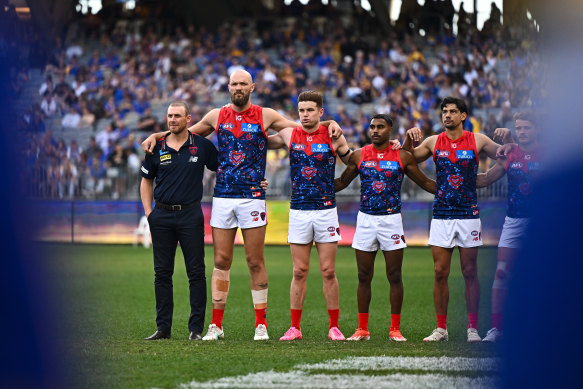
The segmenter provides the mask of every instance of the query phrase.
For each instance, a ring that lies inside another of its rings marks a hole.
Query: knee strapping
[[[506,266],[507,266],[506,262],[500,261],[499,261],[496,268],[495,277],[492,288],[495,289],[507,289],[508,281],[508,274],[506,271]]]
[[[268,289],[266,288],[267,289],[257,290],[251,290],[254,307],[258,309],[265,308],[267,304]]]
[[[214,267],[212,278],[212,297],[213,303],[219,303],[226,304],[229,288],[229,276],[230,270],[221,270]]]

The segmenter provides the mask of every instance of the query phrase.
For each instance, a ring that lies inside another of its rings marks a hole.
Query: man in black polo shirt
[[[149,223],[153,244],[155,279],[156,313],[157,331],[145,340],[170,339],[173,313],[173,298],[172,279],[176,248],[179,241],[184,255],[186,269],[189,281],[191,311],[188,324],[191,340],[200,340],[205,318],[206,296],[206,285],[204,255],[204,218],[200,203],[203,191],[202,181],[205,165],[209,170],[217,171],[217,151],[213,144],[205,138],[191,133],[186,129],[191,119],[189,106],[184,101],[177,101],[170,104],[167,113],[167,122],[170,133],[158,141],[152,155],[147,154],[141,168],[142,179],[140,189],[142,203]],[[152,208],[152,200],[156,200],[156,206]],[[156,187],[152,186],[156,178]]]

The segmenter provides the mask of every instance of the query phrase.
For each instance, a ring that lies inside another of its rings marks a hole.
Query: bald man
[[[251,103],[250,97],[255,87],[250,74],[244,70],[237,70],[230,76],[228,88],[232,104],[213,109],[189,129],[192,133],[207,136],[216,130],[218,138],[218,166],[212,206],[211,221],[214,251],[214,268],[212,276],[212,301],[213,307],[212,320],[207,333],[202,340],[218,340],[224,337],[222,321],[229,290],[230,269],[232,264],[234,243],[237,228],[241,229],[244,241],[245,252],[251,280],[251,290],[256,319],[254,340],[268,340],[266,317],[268,282],[264,256],[264,244],[267,221],[267,211],[265,201],[265,191],[259,186],[265,174],[267,143],[267,129],[272,129],[278,132],[287,127],[297,127],[298,124],[287,119],[273,109],[260,107]],[[142,145],[145,151],[151,151],[156,139],[164,135],[160,133],[149,136]],[[336,123],[323,123],[330,124],[331,135],[335,138],[342,134]]]

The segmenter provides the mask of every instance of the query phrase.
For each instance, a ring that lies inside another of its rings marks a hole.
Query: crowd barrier
[[[36,233],[39,240],[49,242],[119,244],[131,244],[134,240],[134,233],[143,214],[142,204],[138,201],[36,201],[40,223]],[[422,201],[403,201],[402,214],[407,244],[422,246],[427,245],[431,214],[432,202]],[[268,200],[267,205],[269,222],[266,237],[266,245],[287,245],[287,237],[289,201],[277,200]],[[497,245],[505,214],[505,201],[483,201],[479,204],[482,224],[482,237],[485,245]],[[354,201],[338,201],[338,210],[341,238],[340,245],[350,245],[354,234],[359,203]],[[211,206],[210,202],[203,202],[202,207],[205,218],[205,243],[212,244],[210,221]],[[236,237],[236,244],[242,244],[242,237],[239,230]]]

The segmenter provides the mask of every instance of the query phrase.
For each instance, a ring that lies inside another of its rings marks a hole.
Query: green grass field
[[[247,269],[242,248],[237,246],[231,274],[231,287],[224,318],[225,339],[217,342],[188,342],[187,320],[189,312],[186,276],[182,256],[178,249],[174,282],[174,321],[171,340],[148,342],[141,340],[156,330],[155,315],[153,262],[151,250],[126,246],[87,245],[49,245],[58,283],[58,291],[63,297],[68,336],[65,340],[71,366],[71,385],[100,388],[172,388],[192,381],[203,382],[227,376],[238,376],[265,371],[285,372],[300,364],[308,364],[352,356],[471,357],[490,357],[498,355],[494,346],[483,344],[467,344],[465,340],[466,317],[463,285],[457,252],[452,263],[448,325],[451,340],[447,343],[426,344],[421,341],[436,326],[432,300],[433,268],[430,250],[426,248],[405,248],[403,275],[405,290],[401,329],[408,342],[398,343],[388,341],[389,313],[389,289],[381,254],[377,255],[370,313],[371,340],[367,342],[332,342],[327,339],[328,317],[321,289],[322,284],[314,248],[302,323],[303,340],[290,343],[279,342],[279,338],[289,327],[289,290],[292,266],[288,247],[266,247],[266,258],[269,282],[268,329],[271,340],[264,342],[253,342],[254,317]],[[353,248],[339,248],[337,270],[340,288],[340,328],[348,338],[357,326],[357,310],[356,297],[357,275]],[[482,299],[480,307],[480,335],[489,330],[490,290],[495,264],[496,249],[481,249],[479,264]],[[206,327],[211,319],[210,280],[212,269],[212,247],[206,247],[208,296]]]

